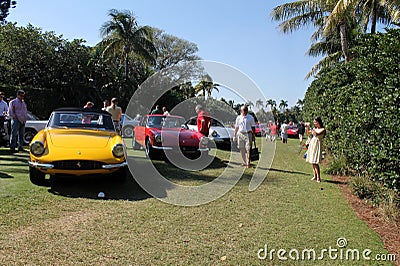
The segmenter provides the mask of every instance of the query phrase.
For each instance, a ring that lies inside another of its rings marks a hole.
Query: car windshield
[[[148,119],[148,125],[149,127],[168,128],[181,128],[185,121],[183,117],[169,116],[149,116]]]
[[[39,118],[30,112],[28,110],[27,114],[28,120],[39,120]]]
[[[49,123],[49,127],[58,128],[80,128],[91,129],[106,130],[115,131],[114,125],[111,116],[106,114],[86,112],[56,112],[52,114]]]

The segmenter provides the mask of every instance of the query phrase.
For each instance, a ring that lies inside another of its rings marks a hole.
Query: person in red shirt
[[[277,132],[277,125],[275,123],[271,123],[270,126],[270,134],[271,138],[270,139],[271,141],[275,141],[276,140]]]
[[[212,119],[210,116],[204,109],[201,105],[197,105],[195,109],[196,113],[198,114],[197,121],[198,132],[202,133],[203,135],[208,136],[210,127],[211,127]]]

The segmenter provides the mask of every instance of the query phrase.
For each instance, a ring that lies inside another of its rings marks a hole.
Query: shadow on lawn
[[[14,177],[8,174],[0,172],[0,178],[4,179],[2,178],[6,179],[10,178],[14,178]]]
[[[307,175],[307,176],[311,174],[303,172],[289,170],[285,170],[272,168],[262,168],[261,166],[261,169],[266,170],[277,172],[288,173],[288,174],[292,174]]]
[[[124,182],[113,180],[112,176],[105,175],[100,177],[96,176],[70,177],[57,176],[50,178],[48,186],[50,187],[48,191],[53,194],[66,197],[77,198],[102,199],[111,200],[119,200],[138,201],[153,197],[146,193],[136,182],[128,171],[126,179]],[[99,192],[103,192],[105,195],[104,199],[98,197]]]

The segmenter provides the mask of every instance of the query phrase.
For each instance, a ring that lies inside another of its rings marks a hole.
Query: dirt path
[[[350,188],[349,181],[350,177],[333,176],[334,180],[338,182],[339,186],[350,204],[355,211],[358,217],[367,223],[369,227],[373,230],[379,235],[388,251],[393,254],[396,254],[396,261],[393,263],[396,265],[400,265],[400,223],[390,222],[383,219],[378,213],[377,209],[372,206],[352,193]]]

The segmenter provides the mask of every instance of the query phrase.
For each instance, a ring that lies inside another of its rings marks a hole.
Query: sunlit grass
[[[293,265],[302,263],[293,261],[279,261],[276,256],[273,262],[257,259],[257,252],[267,244],[270,249],[298,249],[313,248],[319,250],[331,247],[335,248],[338,237],[346,237],[349,248],[363,250],[367,248],[375,253],[387,253],[379,237],[364,222],[359,220],[334,182],[326,174],[321,177],[325,181],[319,184],[311,181],[312,169],[298,153],[298,140],[289,140],[289,144],[278,143],[275,159],[267,177],[261,186],[250,193],[248,187],[254,169],[248,169],[235,187],[224,196],[210,203],[196,207],[183,207],[166,204],[148,195],[131,179],[122,184],[117,184],[106,178],[74,179],[54,182],[50,187],[40,187],[31,184],[28,177],[27,154],[10,155],[6,150],[0,148],[0,264],[63,265],[246,265]],[[172,181],[188,185],[202,184],[223,170],[217,167],[179,176],[179,170],[164,161],[156,160],[154,165]],[[302,264],[329,265],[373,265],[374,261],[348,261],[330,260],[327,255],[323,261],[306,261]],[[217,166],[228,159],[228,152],[218,151]],[[130,155],[144,158],[144,151],[130,151]],[[105,192],[106,200],[97,199],[97,194],[101,191]]]

